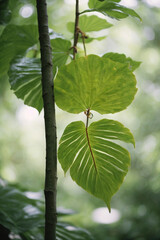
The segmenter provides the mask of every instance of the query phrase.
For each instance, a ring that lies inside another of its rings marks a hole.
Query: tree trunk
[[[52,54],[52,52],[49,35],[48,23],[47,8],[46,0],[37,0],[38,27],[39,29],[39,38],[41,51],[42,81],[42,91],[44,107],[45,130],[46,144],[46,165],[45,188],[44,192],[45,194],[45,240],[56,240],[56,224],[57,220],[56,207],[56,197],[57,175],[57,141],[56,132],[55,109],[54,92],[53,77]]]

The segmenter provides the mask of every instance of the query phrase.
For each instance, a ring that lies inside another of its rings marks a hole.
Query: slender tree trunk
[[[42,89],[44,108],[45,129],[46,143],[46,165],[45,188],[44,192],[45,194],[45,240],[56,240],[56,224],[57,220],[56,207],[56,197],[57,175],[57,143],[56,130],[55,111],[54,92],[53,77],[52,54],[50,40],[49,35],[48,24],[47,7],[46,0],[37,0],[38,25],[39,31],[39,36],[41,52],[42,77]]]

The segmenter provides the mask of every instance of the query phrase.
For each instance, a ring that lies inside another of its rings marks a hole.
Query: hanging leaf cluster
[[[97,122],[93,122],[89,127],[84,125],[81,121],[71,123],[66,128],[61,138],[58,153],[58,158],[64,171],[70,170],[70,175],[74,181],[88,192],[99,198],[103,199],[110,210],[110,201],[112,196],[119,188],[122,183],[125,176],[127,174],[130,163],[130,156],[127,150],[115,142],[115,140],[134,144],[134,138],[130,131],[117,121],[104,119]],[[55,80],[55,94],[58,107],[68,112],[75,113],[85,112],[87,108],[90,111],[94,110],[102,114],[119,112],[126,108],[133,100],[137,90],[135,77],[131,70],[139,64],[126,57],[122,64],[120,59],[124,59],[124,55],[119,56],[118,62],[114,53],[110,53],[100,57],[93,55],[80,58],[61,68],[58,73]]]
[[[73,53],[72,38],[68,40],[53,32],[54,37],[51,41],[53,61],[55,100],[58,107],[65,111],[76,114],[82,112],[88,113],[86,127],[82,121],[73,122],[67,126],[61,138],[58,153],[58,158],[64,171],[70,170],[71,177],[74,181],[88,192],[105,201],[110,211],[110,200],[114,193],[118,190],[126,175],[130,164],[130,156],[127,150],[119,144],[122,142],[134,144],[134,138],[130,131],[117,121],[105,119],[93,123],[88,126],[89,115],[93,110],[101,114],[115,113],[124,110],[131,104],[137,91],[135,75],[132,72],[141,64],[128,58],[124,54],[112,53],[107,53],[100,57],[95,55],[91,55],[82,57],[77,56],[76,60],[72,61]],[[5,27],[0,37],[0,79],[5,79],[8,75],[11,88],[17,97],[23,100],[24,103],[35,108],[40,112],[43,107],[41,83],[41,70],[37,26],[35,25],[9,25]],[[89,0],[87,9],[79,13],[79,25],[78,25],[80,36],[78,42],[88,43],[95,39],[100,40],[106,36],[91,37],[91,33],[110,28],[113,25],[105,19],[95,15],[87,15],[88,12],[98,12],[104,15],[118,20],[131,16],[142,20],[135,11],[120,4],[120,0]],[[4,12],[0,19],[0,24],[5,24],[8,20],[9,12]],[[70,21],[67,25],[67,30],[73,34],[74,28],[74,23]]]

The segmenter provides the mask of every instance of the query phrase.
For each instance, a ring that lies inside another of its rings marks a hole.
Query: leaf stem
[[[85,41],[85,36],[86,35],[82,34],[82,39],[84,51],[85,56],[87,56],[86,48]]]
[[[90,113],[90,109],[87,109],[87,111],[85,113],[87,117],[86,122],[86,128],[88,128],[89,119]]]
[[[77,52],[77,46],[79,34],[79,30],[78,26],[79,22],[79,0],[76,0],[75,16],[75,23],[74,34],[74,38],[73,53],[73,58],[75,61],[75,57]]]
[[[88,133],[88,129],[86,126],[86,135],[88,143],[89,149],[93,160],[94,168],[95,166],[95,170],[97,173],[97,168],[95,160],[91,146]],[[87,117],[87,119],[88,119],[88,118]]]

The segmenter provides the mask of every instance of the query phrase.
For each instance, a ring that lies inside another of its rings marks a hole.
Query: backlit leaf
[[[128,65],[113,61],[111,59],[103,57],[99,57],[95,55],[88,55],[90,56],[80,58],[61,68],[58,73],[55,80],[55,97],[56,103],[58,107],[66,111],[73,113],[79,113],[84,111],[87,109],[94,110],[102,114],[109,113],[113,113],[118,112],[126,108],[133,100],[137,90],[136,87],[136,81],[135,77],[132,72],[128,69]]]
[[[85,33],[88,32],[97,31],[108,28],[112,26],[113,25],[109,23],[104,19],[97,17],[99,16],[91,15],[93,16],[82,15],[84,16],[80,16],[79,21],[79,27],[81,31]],[[73,22],[69,22],[67,25],[68,30],[72,33],[73,33],[74,29],[74,24]]]
[[[70,174],[73,180],[79,185],[87,191],[97,197],[103,200],[107,205],[110,211],[110,201],[112,196],[119,188],[122,183],[124,178],[127,173],[130,162],[130,156],[127,150],[122,147],[116,143],[109,140],[119,140],[125,142],[134,144],[134,140],[131,132],[120,123],[113,120],[103,119],[97,122],[93,122],[87,129],[82,121],[73,122],[67,126],[60,140],[60,145],[58,151],[58,158],[65,173],[70,169]]]
[[[129,16],[135,17],[141,20],[140,16],[132,9],[125,7],[117,3],[117,1],[110,1],[106,0],[102,1],[96,0],[89,0],[89,4],[88,4],[90,9],[83,11],[81,14],[83,13],[97,11],[112,18],[119,19],[125,18]]]
[[[108,58],[116,62],[124,63],[124,64],[126,63],[127,64],[129,69],[132,71],[134,71],[140,66],[141,62],[132,60],[130,57],[127,57],[123,54],[116,53],[110,52],[105,54],[104,53],[103,58],[107,59]]]

